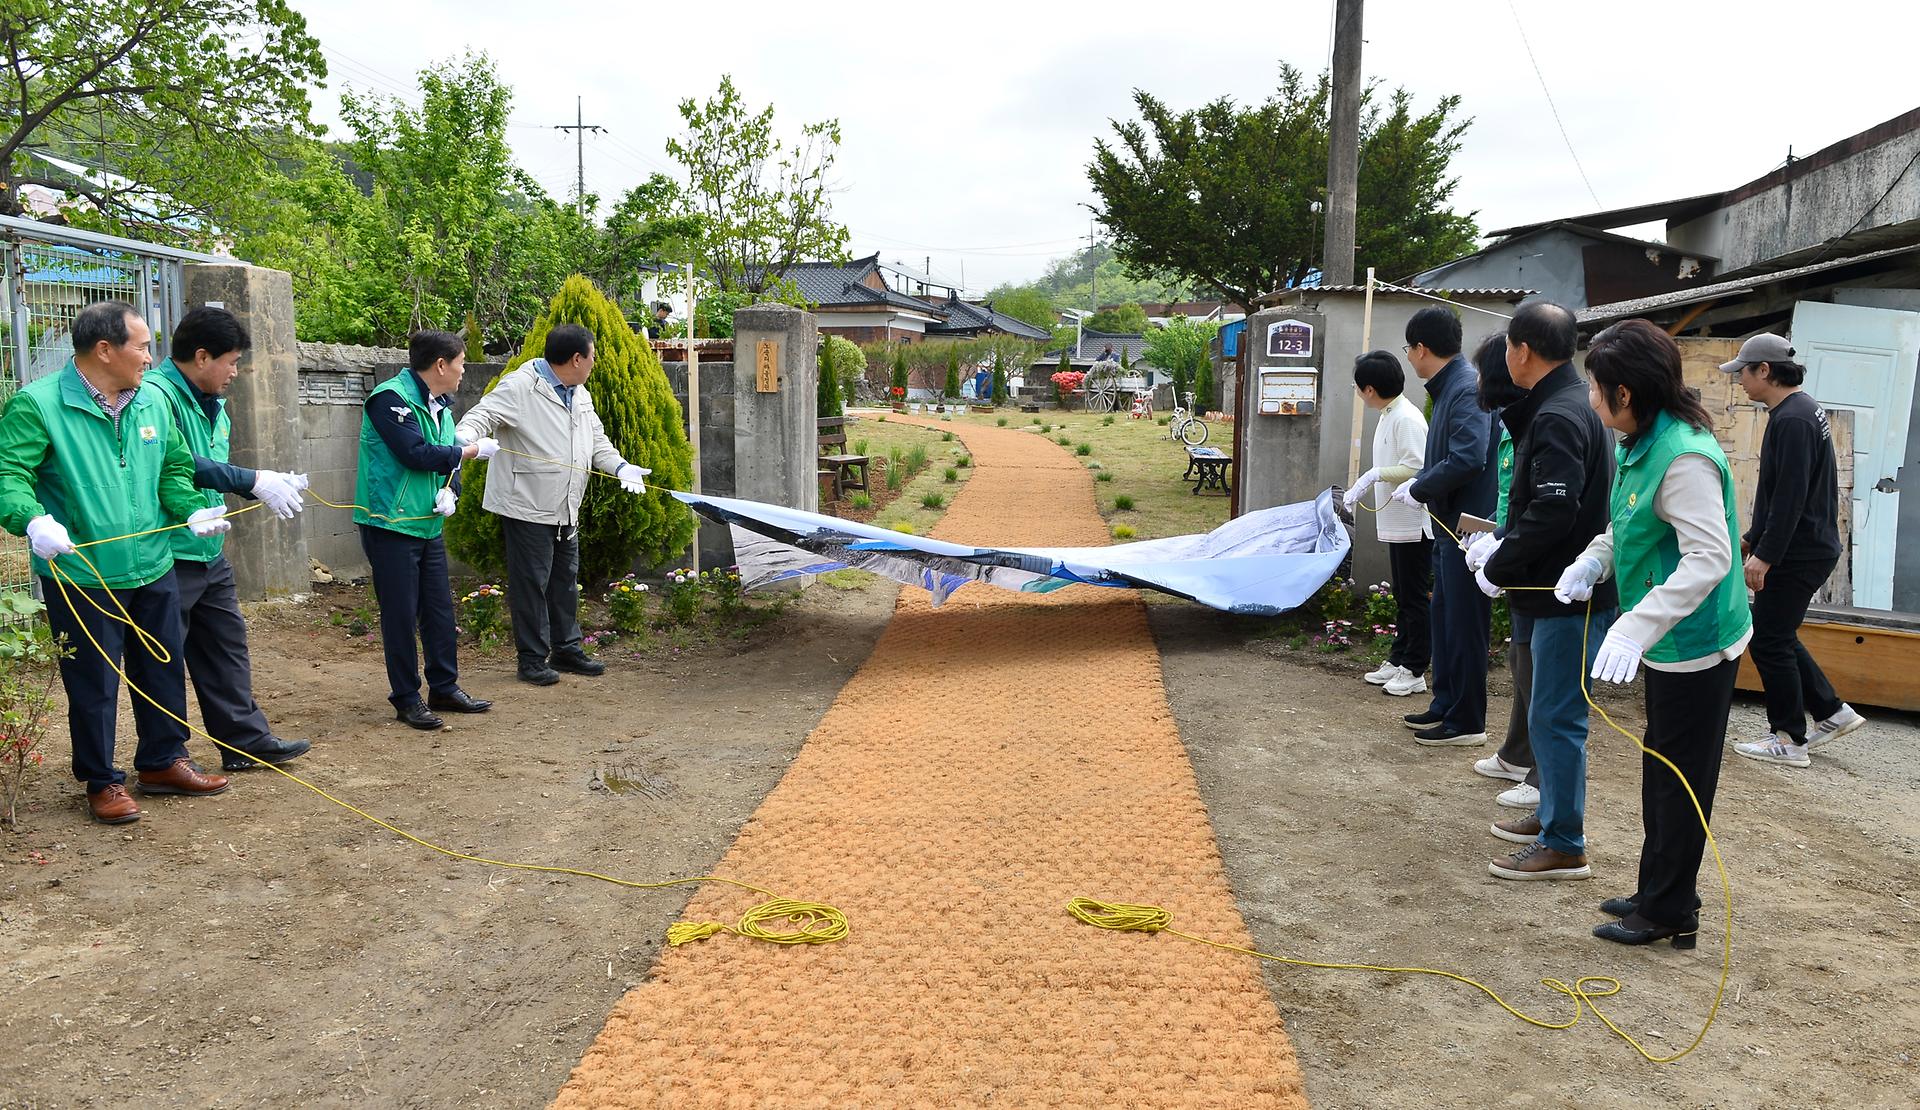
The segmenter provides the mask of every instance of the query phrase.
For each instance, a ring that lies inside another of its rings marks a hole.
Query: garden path
[[[839,943],[788,948],[727,936],[663,951],[651,978],[622,999],[556,1099],[557,1107],[700,1103],[718,1105],[1089,1105],[1111,1100],[1153,1105],[1306,1106],[1298,1064],[1254,960],[1171,938],[1093,930],[1064,912],[1073,895],[1165,905],[1180,928],[1238,945],[1249,942],[1162,685],[1160,662],[1141,603],[1133,593],[1083,587],[1027,596],[973,585],[935,612],[922,591],[904,590],[890,626],[726,855],[717,873],[844,909],[852,935]],[[1088,469],[1042,435],[1012,430],[957,428],[977,467],[935,536],[1001,546],[1094,545],[1106,540]],[[686,920],[735,920],[758,896],[711,884],[693,897]]]

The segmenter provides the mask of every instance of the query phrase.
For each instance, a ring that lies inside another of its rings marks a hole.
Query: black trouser
[[[51,632],[65,637],[68,653],[58,664],[67,697],[74,777],[94,792],[125,781],[125,774],[114,766],[119,676],[100,651],[125,668],[129,681],[157,701],[160,709],[136,692],[131,697],[138,742],[133,763],[137,771],[160,771],[187,754],[186,704],[182,628],[175,575],[172,571],[146,586],[108,590],[66,585],[67,597],[51,578],[40,578]],[[133,622],[153,637],[169,658],[161,662],[137,636],[128,647],[131,630],[120,619],[115,597]]]
[[[1425,674],[1431,657],[1431,636],[1429,618],[1433,559],[1431,538],[1423,537],[1418,540],[1388,543],[1391,585],[1396,603],[1396,634],[1387,661],[1418,675]]]
[[[1441,715],[1444,726],[1461,733],[1485,732],[1486,697],[1491,601],[1479,588],[1472,573],[1466,570],[1462,549],[1449,537],[1440,536],[1433,539],[1434,587],[1431,622],[1433,694],[1430,710]]]
[[[272,738],[268,723],[253,694],[246,626],[239,608],[231,563],[222,555],[207,563],[176,558],[175,567],[185,644],[186,668],[195,690],[207,732],[217,739],[247,751]]]
[[[1837,558],[1804,562],[1785,562],[1770,568],[1752,603],[1753,632],[1748,649],[1763,686],[1770,730],[1787,734],[1794,744],[1804,743],[1809,712],[1817,722],[1836,714],[1843,705],[1824,674],[1797,637],[1813,595],[1821,588],[1837,563]]]
[[[1685,776],[1700,804],[1699,814],[1674,771],[1650,755],[1643,755],[1642,805],[1644,837],[1635,902],[1640,915],[1663,927],[1683,924],[1701,906],[1696,887],[1706,841],[1700,813],[1711,818],[1738,664],[1735,658],[1703,671],[1673,672],[1645,669],[1647,726],[1644,745],[1666,756]]]
[[[359,525],[363,547],[369,559],[374,590],[380,609],[381,633],[391,691],[389,699],[398,709],[419,701],[420,674],[415,643],[416,630],[425,654],[425,675],[429,692],[443,695],[457,689],[457,655],[455,618],[444,541],[439,537],[424,539],[368,524]]]
[[[1523,615],[1513,615],[1511,619],[1513,632],[1508,654],[1509,668],[1514,693],[1507,732],[1498,754],[1499,758],[1510,765],[1528,767],[1524,782],[1537,788],[1539,784],[1539,770],[1532,751],[1527,721],[1530,713],[1533,669],[1530,643],[1531,619]]]
[[[544,665],[551,654],[581,654],[582,635],[578,617],[578,593],[579,544],[577,526],[540,524],[501,516],[507,562],[507,592],[519,664],[523,668]]]

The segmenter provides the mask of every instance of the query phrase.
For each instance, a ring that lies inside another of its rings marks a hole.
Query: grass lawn
[[[972,472],[971,457],[959,438],[944,439],[945,430],[930,429],[872,415],[852,415],[846,430],[849,452],[868,455],[875,461],[871,469],[872,501],[879,511],[870,517],[843,509],[842,515],[863,519],[885,529],[904,525],[916,535],[925,535],[943,515]],[[910,469],[916,447],[925,453],[926,463],[915,473]],[[888,491],[889,471],[901,473],[899,490]],[[928,507],[924,500],[931,494],[941,498],[938,507]],[[945,471],[955,470],[955,481],[946,481]]]

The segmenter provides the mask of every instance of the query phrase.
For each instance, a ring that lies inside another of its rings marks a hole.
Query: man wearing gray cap
[[[1742,541],[1747,587],[1756,592],[1752,605],[1753,631],[1748,650],[1764,687],[1771,737],[1734,746],[1738,755],[1799,768],[1810,766],[1809,750],[1862,727],[1866,720],[1838,698],[1828,680],[1797,637],[1811,600],[1830,575],[1843,551],[1837,527],[1837,466],[1826,413],[1801,387],[1806,368],[1792,359],[1796,351],[1785,337],[1764,333],[1749,338],[1722,370],[1736,375],[1748,398],[1767,407],[1770,419],[1762,443],[1754,507]],[[1809,710],[1815,723],[1807,728]]]

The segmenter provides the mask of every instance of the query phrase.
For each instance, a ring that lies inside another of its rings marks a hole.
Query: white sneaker
[[[1521,809],[1534,809],[1540,804],[1540,794],[1537,787],[1522,782],[1496,796],[1496,802],[1503,807]]]
[[[1814,728],[1807,734],[1805,746],[1810,750],[1857,730],[1868,722],[1849,705],[1843,704],[1838,712],[1825,720],[1816,722]]]
[[[1378,686],[1385,685],[1402,674],[1404,669],[1390,662],[1383,662],[1379,668],[1362,676],[1365,682]]]
[[[1473,765],[1474,772],[1487,777],[1517,782],[1523,782],[1530,768],[1510,764],[1495,754],[1476,761]]]
[[[1384,684],[1384,692],[1390,696],[1403,697],[1426,692],[1428,688],[1424,677],[1405,668],[1399,668],[1399,674]]]
[[[1800,768],[1809,767],[1811,762],[1805,745],[1795,745],[1788,742],[1783,735],[1777,733],[1767,739],[1749,743],[1737,743],[1734,747],[1737,754],[1759,761],[1775,763]]]

